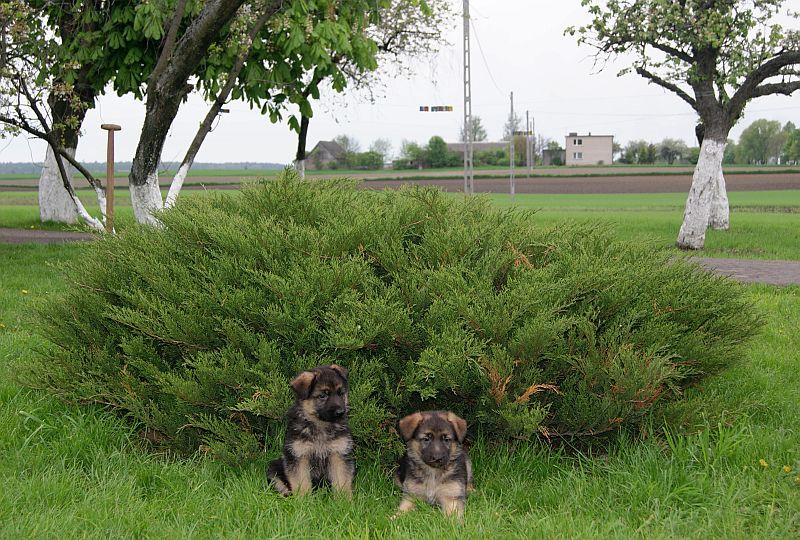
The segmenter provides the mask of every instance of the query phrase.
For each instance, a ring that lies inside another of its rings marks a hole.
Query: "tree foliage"
[[[74,157],[77,135],[86,112],[92,105],[97,89],[90,74],[94,68],[73,62],[63,62],[60,35],[53,33],[46,23],[47,13],[35,2],[24,2],[17,0],[2,0],[0,4],[0,138],[12,137],[22,134],[40,139],[46,143],[52,151],[65,191],[71,199],[77,214],[95,229],[103,230],[102,221],[91,216],[81,202],[72,186],[69,164],[75,166],[95,190],[101,211],[104,211],[105,195],[102,185]],[[81,15],[73,15],[71,29],[77,32],[83,20]],[[62,34],[70,28],[60,28]]]
[[[655,145],[651,144],[644,140],[635,140],[629,142],[622,151],[621,163],[632,164],[651,164],[655,162],[657,153]]]
[[[777,18],[787,2],[783,0],[695,0],[675,1],[653,0],[582,0],[582,5],[588,7],[593,19],[589,25],[567,31],[579,35],[579,41],[597,48],[599,56],[632,55],[632,65],[620,73],[635,72],[653,83],[674,93],[696,110],[706,127],[706,134],[724,141],[728,131],[736,122],[751,99],[772,94],[791,94],[799,88],[798,69],[800,65],[800,35],[795,29],[786,29]]]
[[[763,164],[776,163],[781,157],[789,134],[783,130],[780,122],[763,119],[759,119],[750,124],[741,134],[737,148],[737,157],[739,162],[751,164]]]
[[[793,124],[790,126],[791,123],[787,123],[785,130],[787,131],[787,138],[783,152],[785,160],[792,163],[796,163],[800,162],[800,129],[795,128]]]
[[[334,361],[351,369],[351,426],[360,452],[389,458],[400,444],[391,429],[398,417],[418,409],[452,409],[478,430],[496,438],[545,436],[583,437],[641,426],[655,407],[680,398],[683,388],[733,362],[758,325],[741,287],[644,245],[616,242],[611,234],[593,225],[542,226],[532,212],[498,210],[485,198],[455,199],[431,188],[372,193],[337,184],[300,182],[286,177],[248,188],[240,196],[207,195],[179,201],[177,207],[160,215],[162,228],[139,227],[89,245],[84,258],[67,272],[72,288],[48,298],[36,317],[47,344],[22,374],[30,383],[66,399],[109,406],[145,429],[149,439],[186,453],[200,449],[234,461],[258,456],[263,446],[278,450],[285,412],[292,399],[288,382],[297,371]]]
[[[472,142],[480,142],[488,139],[487,131],[483,125],[481,118],[477,116],[473,116],[471,120]],[[459,137],[459,141],[464,142],[466,141],[466,134],[465,126],[462,124]]]
[[[662,160],[671,165],[686,156],[688,148],[684,141],[677,139],[666,138],[659,143],[657,148],[658,154]]]

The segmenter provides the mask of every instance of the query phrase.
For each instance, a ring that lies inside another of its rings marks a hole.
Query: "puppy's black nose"
[[[339,418],[343,417],[345,412],[345,409],[341,408],[338,408],[334,410],[334,417]]]

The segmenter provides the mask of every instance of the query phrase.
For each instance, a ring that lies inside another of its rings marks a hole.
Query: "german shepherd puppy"
[[[354,474],[353,442],[348,424],[348,371],[343,367],[333,364],[302,372],[290,382],[297,398],[287,414],[287,429],[282,456],[271,463],[267,471],[267,476],[275,490],[284,495],[296,494],[301,495],[327,483],[335,490],[350,496],[352,492],[352,482]]]
[[[422,499],[431,504],[439,506],[446,515],[456,515],[459,519],[463,519],[467,494],[472,488],[472,468],[470,460],[463,447],[463,443],[467,428],[467,422],[451,412],[445,411],[416,412],[399,420],[399,432],[406,444],[406,450],[400,461],[394,480],[403,490],[403,497],[395,517],[414,509],[416,499]]]

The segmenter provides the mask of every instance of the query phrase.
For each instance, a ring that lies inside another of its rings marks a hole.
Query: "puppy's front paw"
[[[415,505],[414,501],[409,498],[404,498],[401,502],[397,511],[389,518],[392,522],[402,515],[414,509]]]

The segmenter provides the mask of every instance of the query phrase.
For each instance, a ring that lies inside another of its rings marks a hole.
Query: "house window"
[[[573,154],[573,158],[577,160],[582,160],[583,158],[583,153],[581,152],[574,152]]]
[[[577,145],[583,145],[583,140],[581,139],[577,139]]]

